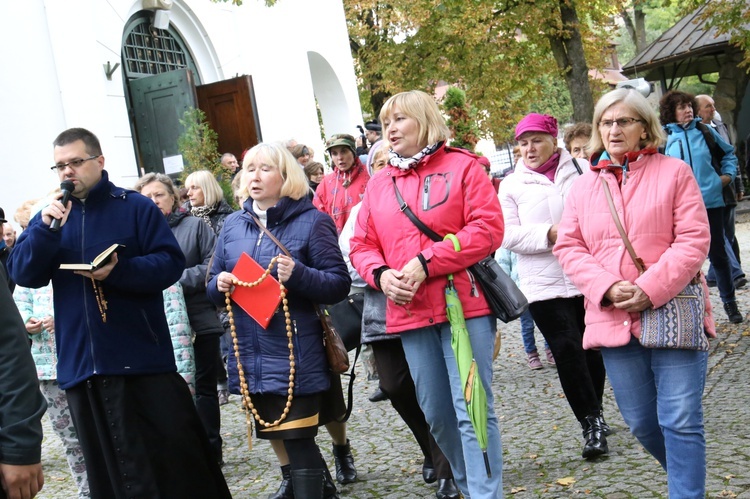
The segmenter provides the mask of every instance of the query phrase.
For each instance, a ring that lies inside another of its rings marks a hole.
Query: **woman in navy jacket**
[[[314,207],[307,197],[308,186],[306,177],[290,153],[280,144],[261,143],[248,151],[243,161],[243,187],[249,197],[241,210],[227,217],[217,243],[213,260],[209,270],[208,295],[217,306],[224,306],[225,292],[234,289],[237,280],[231,272],[244,251],[265,269],[274,257],[279,258],[271,274],[287,287],[288,310],[291,321],[295,373],[291,407],[285,419],[276,427],[255,426],[258,438],[282,440],[290,459],[293,488],[297,497],[322,498],[326,468],[314,439],[321,421],[321,394],[329,388],[330,373],[324,350],[322,325],[314,309],[314,303],[335,303],[347,297],[351,281],[338,245],[336,229],[331,218]],[[276,421],[285,409],[289,386],[290,364],[285,312],[279,307],[265,330],[233,302],[232,310],[242,369],[252,403],[261,418],[268,422]],[[228,365],[231,393],[240,393],[238,363],[230,358]],[[259,226],[264,225],[292,254],[290,259]],[[326,480],[326,492],[335,487],[330,480]]]

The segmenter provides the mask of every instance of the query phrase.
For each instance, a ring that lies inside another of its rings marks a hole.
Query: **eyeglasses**
[[[85,162],[90,160],[99,158],[102,155],[93,155],[84,159],[76,159],[64,164],[57,164],[49,168],[52,170],[60,172],[64,170],[69,166],[73,168],[77,168],[81,166]]]
[[[601,120],[598,124],[600,128],[609,129],[615,124],[617,124],[619,128],[626,128],[633,124],[637,122],[643,123],[643,119],[631,118],[628,117],[624,118],[619,118],[615,120]]]

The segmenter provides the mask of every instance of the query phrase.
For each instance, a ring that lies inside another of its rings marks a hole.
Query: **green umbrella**
[[[445,289],[446,303],[446,310],[451,328],[451,344],[456,360],[461,380],[468,413],[479,445],[483,453],[487,475],[491,478],[491,472],[487,449],[488,445],[487,428],[487,394],[479,376],[477,365],[473,353],[466,324],[462,305],[454,285],[453,274],[448,274],[448,284]],[[460,252],[460,243],[454,234],[447,234],[444,239],[452,241],[456,251]]]

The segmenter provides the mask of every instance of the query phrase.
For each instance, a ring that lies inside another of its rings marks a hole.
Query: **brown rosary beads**
[[[240,390],[246,417],[248,436],[248,445],[252,450],[252,424],[251,413],[259,425],[268,428],[278,426],[287,416],[292,405],[295,373],[296,372],[293,348],[293,330],[286,295],[286,288],[280,282],[280,291],[285,319],[285,323],[288,341],[290,371],[287,401],[284,409],[280,417],[272,423],[267,422],[262,419],[253,405],[250,396],[249,389],[240,357],[239,344],[236,331],[231,301],[231,295],[229,291],[225,292],[225,301],[229,319],[230,329],[240,382]],[[233,280],[233,285],[251,288],[256,286],[263,282],[270,273],[278,258],[274,257],[261,277],[257,280],[250,283],[237,280]]]
[[[90,277],[93,287],[98,307],[103,323],[107,322],[106,314],[107,306],[107,302],[104,297],[103,290],[101,286],[98,281],[97,281],[92,277]]]

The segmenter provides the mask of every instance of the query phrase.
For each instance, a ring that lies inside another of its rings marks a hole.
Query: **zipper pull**
[[[476,285],[475,279],[474,277],[468,269],[464,270],[468,275],[471,287],[471,289],[470,296],[474,297],[478,297],[479,295]]]
[[[429,186],[431,177],[427,176],[424,180],[423,199],[423,206],[422,210],[427,211],[429,207]]]
[[[256,245],[256,247],[260,246],[261,241],[263,236],[263,232],[260,232],[258,238]]]

